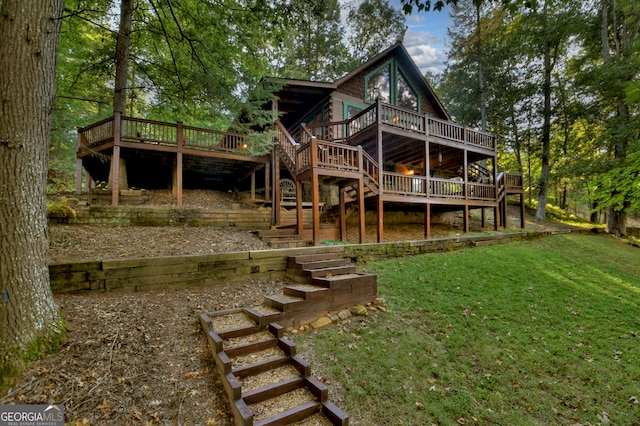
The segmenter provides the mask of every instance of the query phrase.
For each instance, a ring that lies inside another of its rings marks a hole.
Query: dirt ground
[[[18,382],[0,395],[0,404],[64,404],[67,425],[89,425],[161,424],[166,425],[232,425],[233,421],[228,403],[217,374],[197,317],[198,313],[228,308],[258,305],[266,294],[280,293],[283,283],[274,280],[229,283],[186,290],[160,292],[75,294],[55,296],[69,328],[68,338],[58,352],[31,364]],[[138,227],[117,228],[74,226],[55,226],[50,228],[50,262],[75,260],[157,256],[265,249],[266,245],[251,233],[219,228],[164,227],[160,228]],[[185,207],[222,208],[228,203],[240,201],[232,194],[200,194],[200,197],[185,197]],[[422,225],[388,226],[385,234],[387,240],[421,238]],[[454,215],[449,224],[442,225],[441,232],[461,233],[460,225]],[[156,205],[171,204],[170,195],[160,193],[152,200]],[[367,229],[368,235],[375,235],[374,231]]]

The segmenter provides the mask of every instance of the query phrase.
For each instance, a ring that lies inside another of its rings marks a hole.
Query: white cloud
[[[444,71],[444,62],[446,58],[445,51],[445,44],[443,39],[429,32],[423,31],[416,31],[410,28],[406,34],[404,40],[404,44],[415,63],[422,72],[429,71],[438,73]]]

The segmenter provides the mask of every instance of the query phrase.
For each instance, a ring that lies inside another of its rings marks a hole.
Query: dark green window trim
[[[390,75],[389,82],[389,102],[394,105],[398,105],[398,74],[402,75],[403,79],[405,80],[416,97],[417,105],[417,112],[421,112],[421,97],[420,95],[402,67],[398,63],[395,59],[391,59],[373,70],[365,76],[364,101],[369,104],[375,103],[375,99],[368,99],[369,79],[387,67],[388,67]]]
[[[343,101],[343,120],[347,120],[349,118],[348,113],[349,106],[350,107],[355,108],[361,111],[365,109],[366,109],[366,107],[358,104],[346,101]]]

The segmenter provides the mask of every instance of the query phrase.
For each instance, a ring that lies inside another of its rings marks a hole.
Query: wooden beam
[[[383,242],[384,238],[384,202],[382,197],[378,196],[377,199],[377,242],[379,243]]]
[[[339,192],[339,213],[340,229],[340,233],[341,241],[346,242],[347,240],[346,212],[345,193],[345,189],[340,187]]]
[[[302,200],[303,192],[303,188],[302,181],[296,178],[296,216],[297,232],[299,236],[303,235],[304,230]]]
[[[320,225],[319,202],[319,179],[318,174],[314,172],[312,175],[312,200],[313,234],[313,242],[315,246],[319,245],[320,241]]]
[[[525,210],[524,197],[524,193],[521,193],[520,196],[520,210],[521,224],[521,228],[524,229],[525,227]]]
[[[494,219],[494,230],[497,231],[499,230],[499,222],[498,207],[494,207],[493,209]]]
[[[274,189],[273,188],[274,195],[274,199],[272,205],[274,209],[275,216],[275,225],[277,226],[281,225],[281,205],[280,182],[280,161],[279,156],[275,153],[275,146],[272,154],[274,157],[274,172],[273,170],[274,178],[274,183],[273,181]]]
[[[464,232],[467,233],[470,231],[470,223],[469,212],[469,208],[468,204],[465,204],[464,209]]]
[[[255,169],[251,171],[251,199],[252,201],[256,199],[256,180]]]
[[[431,223],[430,219],[431,211],[430,204],[426,204],[424,210],[424,234],[425,238],[430,238],[431,234],[431,228],[430,230]]]
[[[183,128],[183,124],[181,121],[177,121],[177,142],[176,175],[177,197],[177,203],[178,207],[181,207],[183,203],[183,152],[184,145]]]
[[[364,186],[362,177],[358,181],[358,188],[357,195],[358,199],[359,221],[359,243],[363,244],[365,240],[365,229],[366,231],[365,215],[364,187]]]
[[[270,168],[269,163],[265,163],[265,201],[267,202],[271,201],[271,197],[270,178]]]
[[[113,133],[114,143],[111,161],[111,166],[112,180],[111,184],[112,196],[112,206],[118,206],[119,200],[119,195],[120,153],[121,120],[121,113],[116,111],[114,115]]]

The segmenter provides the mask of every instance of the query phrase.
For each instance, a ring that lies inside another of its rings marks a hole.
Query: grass
[[[387,312],[374,321],[363,321],[349,330],[332,328],[296,339],[303,357],[310,351],[319,368],[313,372],[337,382],[339,396],[344,399],[340,404],[351,416],[351,425],[499,424],[504,425],[600,424],[640,424],[640,250],[610,236],[570,235],[554,236],[533,241],[384,261],[369,265],[369,271],[378,273],[379,294],[386,300]]]

